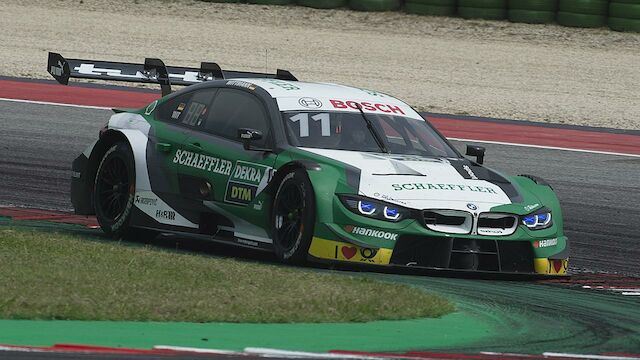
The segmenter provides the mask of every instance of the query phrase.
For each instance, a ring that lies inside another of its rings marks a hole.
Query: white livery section
[[[148,122],[140,115],[127,113],[114,114],[110,119],[108,127],[111,129],[118,130],[126,136],[132,149],[134,157],[136,172],[136,192],[134,202],[134,206],[158,222],[164,224],[193,228],[198,228],[198,225],[188,220],[181,215],[158,197],[151,189],[146,159],[146,151],[150,126]]]
[[[457,210],[469,212],[468,204],[472,204],[477,208],[472,211],[479,213],[487,212],[494,206],[512,203],[510,199],[499,186],[483,180],[466,179],[460,175],[448,160],[407,155],[393,155],[373,154],[350,151],[304,148],[304,150],[326,157],[336,159],[361,170],[359,191],[361,195],[390,202],[410,208],[422,210],[427,209],[440,209]]]
[[[366,113],[385,114],[389,115],[404,116],[417,119],[423,118],[407,104],[391,96],[373,91],[329,83],[312,83],[292,81],[287,81],[276,79],[237,79],[236,81],[261,87],[277,100],[278,106],[282,111],[333,111],[360,112],[359,107]],[[331,97],[326,96],[331,93]]]

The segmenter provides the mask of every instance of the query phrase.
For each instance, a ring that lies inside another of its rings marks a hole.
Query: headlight
[[[386,221],[397,222],[410,217],[410,210],[407,209],[400,206],[363,197],[350,195],[338,195],[342,203],[355,214]]]
[[[522,216],[521,217],[521,221],[523,225],[532,230],[538,230],[547,228],[552,225],[552,216],[551,211],[545,208],[542,208],[534,213]]]

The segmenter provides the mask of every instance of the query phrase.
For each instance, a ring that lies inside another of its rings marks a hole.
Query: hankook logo
[[[319,100],[313,98],[305,97],[304,98],[300,98],[298,102],[301,106],[312,109],[316,109],[322,107],[322,102]]]

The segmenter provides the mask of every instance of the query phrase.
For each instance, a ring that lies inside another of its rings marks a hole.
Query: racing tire
[[[524,10],[546,12],[555,12],[557,9],[557,0],[509,0],[508,5],[508,10]]]
[[[609,2],[606,0],[559,0],[558,7],[558,12],[571,13],[593,15],[597,15],[606,16],[608,12]]]
[[[456,0],[409,0],[411,1],[407,1],[407,3],[417,4],[422,5],[436,6],[443,7],[456,7]]]
[[[400,0],[349,0],[349,7],[353,10],[373,12],[377,12],[390,11],[397,10],[400,6]]]
[[[314,8],[319,9],[331,9],[338,8],[342,7],[346,5],[346,0],[296,0],[297,5]]]
[[[640,19],[640,3],[636,4],[627,4],[621,3],[611,2],[609,6],[609,16],[612,17],[617,18],[636,19]]]
[[[627,32],[640,32],[640,20],[636,19],[629,19],[623,18],[609,17],[608,22],[609,27],[614,31]]]
[[[458,7],[458,15],[463,18],[468,19],[475,19],[498,20],[504,20],[507,16],[507,10],[505,9],[474,8],[472,7]]]
[[[245,1],[250,4],[267,5],[289,5],[293,3],[293,1],[291,0],[247,0],[249,1]]]
[[[132,150],[127,142],[118,142],[106,151],[98,167],[95,178],[93,195],[96,218],[102,230],[108,235],[114,238],[120,238],[132,232],[129,226],[135,195],[135,165]]]
[[[456,11],[455,7],[451,6],[445,6],[429,5],[418,3],[410,2],[406,2],[404,9],[406,13],[421,15],[432,16],[453,16]]]
[[[279,185],[274,198],[273,203],[271,220],[273,241],[275,253],[278,259],[284,263],[301,264],[306,261],[314,232],[315,218],[315,195],[306,171],[298,169],[285,174]]]
[[[607,19],[605,16],[582,14],[571,13],[565,12],[557,12],[557,22],[561,25],[570,27],[591,28],[601,27],[607,25]]]
[[[556,16],[555,12],[546,11],[542,11],[522,10],[513,9],[508,11],[508,17],[509,21],[514,22],[520,23],[539,24],[551,23],[555,21]]]
[[[507,0],[458,0],[458,7],[473,8],[501,9],[506,8],[507,6]]]

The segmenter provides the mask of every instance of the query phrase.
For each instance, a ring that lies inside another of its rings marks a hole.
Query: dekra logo
[[[259,169],[252,167],[237,164],[235,170],[233,174],[233,180],[247,182],[256,184],[260,183],[262,177],[262,173]]]

